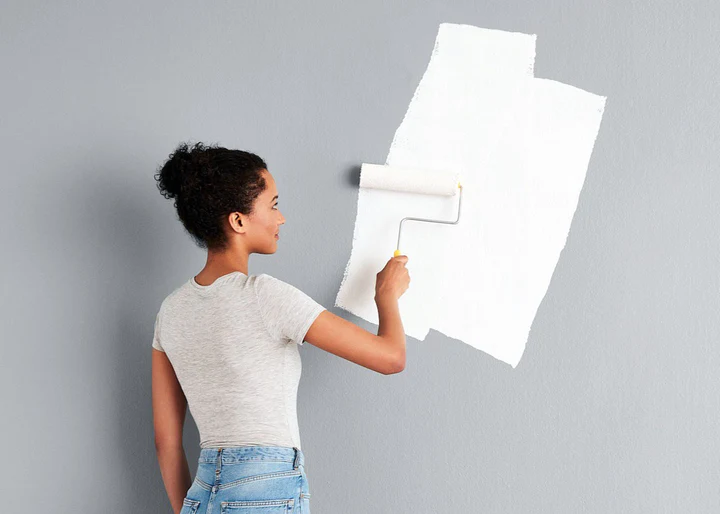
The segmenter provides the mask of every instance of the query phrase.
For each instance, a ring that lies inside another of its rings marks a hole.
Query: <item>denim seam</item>
[[[293,471],[280,472],[276,472],[259,475],[248,477],[243,478],[235,481],[224,484],[219,484],[217,489],[224,489],[236,486],[244,483],[271,478],[279,477],[292,476],[299,476],[302,474],[297,470],[291,470]]]
[[[293,476],[299,474],[290,470],[286,472],[274,472],[266,474],[255,475],[250,477],[246,477],[237,481],[234,481],[227,484],[220,484],[218,488],[224,488],[228,486],[232,486],[244,482],[248,482],[254,480],[267,478],[271,478],[277,476],[284,476],[281,474],[287,474],[287,476]],[[211,491],[214,485],[208,483],[204,481],[200,478],[196,476],[195,481],[198,485],[204,489]]]
[[[195,480],[196,483],[198,483],[198,485],[204,489],[211,491],[213,486],[212,485],[205,482],[201,479],[196,477]]]
[[[289,499],[281,500],[262,500],[254,501],[250,500],[246,501],[225,501],[221,502],[221,508],[225,509],[228,507],[233,507],[238,506],[242,507],[247,506],[271,506],[294,505],[294,498]]]
[[[236,464],[240,464],[251,461],[254,462],[262,461],[273,462],[282,462],[293,463],[293,459],[288,460],[287,458],[277,459],[270,458],[264,457],[258,457],[254,458],[244,458],[233,461],[223,461],[222,464],[223,466]],[[213,460],[199,460],[199,463],[206,464],[216,464],[216,460],[213,457]]]

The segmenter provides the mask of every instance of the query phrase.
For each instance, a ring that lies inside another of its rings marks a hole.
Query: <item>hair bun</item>
[[[169,155],[169,158],[159,171],[158,183],[158,187],[163,195],[167,198],[177,198],[182,192],[198,182],[198,178],[199,170],[203,168],[203,165],[198,166],[197,157],[205,153],[205,148],[203,143],[197,143],[191,148],[185,143],[180,143],[174,152]]]

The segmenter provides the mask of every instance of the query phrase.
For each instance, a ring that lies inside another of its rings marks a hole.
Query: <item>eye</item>
[[[273,207],[274,209],[279,203],[280,202],[276,203],[275,203]]]

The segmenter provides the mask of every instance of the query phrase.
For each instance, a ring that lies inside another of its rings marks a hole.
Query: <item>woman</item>
[[[302,366],[297,346],[305,342],[385,375],[403,371],[405,364],[405,337],[397,302],[410,284],[405,255],[392,258],[376,276],[375,297],[380,319],[377,336],[335,315],[294,286],[266,274],[249,275],[248,262],[251,253],[272,254],[277,250],[279,228],[286,220],[279,211],[277,186],[264,161],[253,153],[197,143],[191,149],[183,142],[154,176],[164,197],[174,199],[179,219],[197,244],[208,251],[204,269],[165,297],[156,316],[152,356],[152,400],[157,458],[169,498],[175,514],[300,512],[309,513],[309,490],[296,417],[296,394]],[[192,482],[181,438],[187,406],[199,429],[201,450],[195,478]]]

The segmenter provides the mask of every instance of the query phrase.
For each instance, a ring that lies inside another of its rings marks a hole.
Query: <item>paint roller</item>
[[[395,258],[400,255],[400,240],[403,222],[408,221],[416,221],[449,224],[457,224],[460,218],[460,213],[462,197],[462,186],[459,180],[459,173],[413,168],[404,168],[393,166],[362,163],[361,168],[360,187],[422,194],[452,196],[458,194],[458,211],[457,218],[453,221],[411,217],[406,217],[401,220],[398,235],[397,246],[394,254]]]

